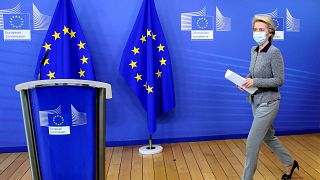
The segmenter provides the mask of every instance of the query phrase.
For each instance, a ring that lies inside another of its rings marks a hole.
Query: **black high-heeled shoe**
[[[286,174],[283,174],[281,179],[283,180],[287,180],[291,179],[293,173],[296,167],[299,171],[299,165],[297,161],[295,159],[289,175],[285,173]]]

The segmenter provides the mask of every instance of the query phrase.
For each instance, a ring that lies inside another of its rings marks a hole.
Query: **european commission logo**
[[[6,41],[30,41],[31,39],[31,31],[32,27],[31,27],[33,24],[33,30],[37,31],[38,30],[48,30],[51,20],[52,17],[41,13],[38,9],[34,3],[32,6],[32,18],[30,13],[21,13],[21,5],[20,3],[14,7],[10,9],[6,9],[0,10],[0,28],[3,32],[5,42]],[[31,23],[31,18],[32,20],[33,23]]]
[[[283,40],[284,38],[284,18],[272,18],[275,26],[275,34],[274,39],[277,40]]]
[[[4,39],[5,41],[12,40],[31,40],[30,23],[30,19],[29,14],[3,14],[4,27],[3,29]]]
[[[300,19],[295,18],[293,17],[288,9],[286,9],[286,27],[285,24],[285,18],[281,17],[278,17],[278,9],[275,9],[273,12],[261,14],[257,14],[254,16],[262,15],[271,17],[273,19],[276,31],[275,32],[274,40],[284,40],[285,34],[285,26],[287,32],[300,32]]]
[[[42,127],[48,127],[49,133],[51,135],[68,135],[72,132],[70,132],[70,127],[73,126],[82,126],[87,124],[87,114],[83,112],[79,112],[71,103],[70,108],[62,110],[61,105],[59,106],[55,109],[51,110],[39,111],[40,125]]]
[[[192,26],[191,35],[191,39],[204,40],[209,39],[213,39],[213,17],[205,16],[193,16],[192,19]]]
[[[232,18],[223,16],[221,12],[217,6],[216,9],[216,18],[207,15],[207,10],[205,6],[204,8],[199,11],[194,12],[182,13],[181,14],[181,31],[190,31],[191,33],[191,40],[213,40],[214,38],[214,26],[216,30],[217,31],[231,31],[231,19]]]

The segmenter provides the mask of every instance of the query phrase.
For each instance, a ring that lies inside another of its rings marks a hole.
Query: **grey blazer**
[[[246,76],[253,79],[253,83],[255,87],[260,88],[272,88],[282,86],[284,82],[284,64],[282,56],[280,50],[274,46],[270,43],[259,52],[257,46],[252,47],[251,52],[251,61],[249,71],[250,73]],[[268,91],[266,92],[262,92],[252,96],[250,94],[247,98],[250,103],[254,102],[255,104],[259,104],[276,100],[280,100],[280,91],[276,92],[272,91]]]

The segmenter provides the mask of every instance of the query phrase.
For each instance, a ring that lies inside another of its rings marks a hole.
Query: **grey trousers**
[[[275,132],[273,124],[272,124],[278,113],[279,108],[280,100],[270,102],[266,103],[262,103],[258,105],[253,103],[252,106],[252,110],[254,118],[247,140],[246,147],[246,160],[243,174],[242,179],[245,180],[252,180],[257,166],[257,162],[259,154],[260,146],[263,141],[277,156],[285,167],[290,166],[294,161],[287,151],[276,136],[274,136]]]

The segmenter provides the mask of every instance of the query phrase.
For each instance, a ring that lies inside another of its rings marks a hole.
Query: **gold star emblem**
[[[51,50],[51,44],[47,44],[45,41],[45,45],[42,47],[45,48],[46,51]]]
[[[57,33],[56,30],[52,36],[56,39],[54,40],[60,39],[60,33]]]
[[[64,34],[64,35],[69,34],[69,27],[68,29],[65,25],[63,30]]]
[[[160,44],[157,48],[159,49],[159,53],[161,51],[164,51],[164,47],[166,46],[164,46],[160,43]]]
[[[148,91],[148,94],[153,93],[153,87],[150,87],[149,84],[146,90]]]
[[[86,43],[82,43],[82,42],[81,40],[79,44],[77,44],[79,47],[79,51],[81,49],[85,49],[85,47],[84,47]]]
[[[80,76],[81,77],[85,77],[84,73],[85,75],[85,71],[83,71],[80,67],[80,71],[78,72]]]
[[[82,62],[83,65],[85,63],[88,64],[87,60],[89,59],[83,55],[84,56],[80,59]]]
[[[134,54],[135,55],[140,53],[139,50],[141,48],[136,48],[135,45],[133,50],[131,50]]]
[[[157,72],[158,73],[155,73],[159,79],[161,77],[162,73],[159,69]]]
[[[146,43],[146,36],[141,35],[143,36],[139,39],[142,41],[142,45],[145,41]]]
[[[147,37],[150,36],[151,36],[151,34],[152,30],[148,30],[147,28]]]
[[[156,34],[152,34],[152,39],[155,40],[156,40],[156,36],[158,36]]]
[[[142,73],[140,76],[137,72],[137,74],[134,78],[138,81],[137,82],[140,80],[142,80]]]
[[[75,33],[72,29],[69,34],[70,34],[70,39],[75,38],[76,38],[76,31]]]
[[[48,63],[49,66],[49,59],[45,59],[44,63],[43,64],[45,67]]]
[[[136,63],[137,65],[137,61],[133,61],[132,59],[130,64],[129,64],[133,70],[136,66],[137,67]]]
[[[51,79],[55,78],[55,72],[48,71],[50,72],[46,75]]]
[[[165,60],[162,56],[162,59],[158,61],[161,63],[160,66],[162,65],[166,65],[166,61],[168,60]]]

